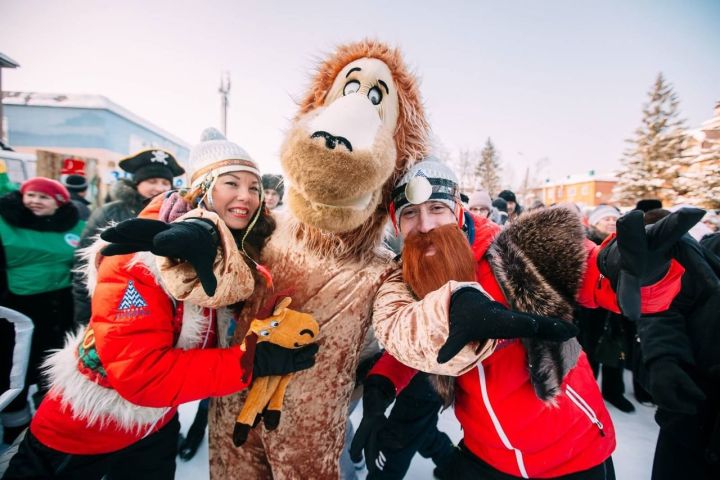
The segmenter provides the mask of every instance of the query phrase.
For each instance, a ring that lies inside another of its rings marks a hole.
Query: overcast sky
[[[389,1],[238,1],[124,0],[120,2],[72,0],[0,0],[0,51],[20,63],[22,68],[3,71],[3,90],[100,94],[192,144],[205,126],[219,126],[220,98],[217,92],[223,70],[232,75],[228,136],[246,148],[262,165],[264,171],[279,171],[278,153],[289,118],[293,116],[317,59],[340,43],[370,36],[400,47],[422,81],[421,89],[434,132],[451,154],[465,148],[480,148],[490,136],[499,150],[509,179],[518,183],[526,167],[545,157],[550,160],[541,176],[555,178],[594,170],[604,173],[616,168],[627,138],[640,123],[642,103],[660,70],[673,85],[688,125],[695,128],[712,116],[715,103],[720,100],[720,0],[634,1]]]

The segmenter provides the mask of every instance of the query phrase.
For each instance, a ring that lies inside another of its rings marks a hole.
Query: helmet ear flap
[[[395,237],[399,236],[399,229],[396,221],[395,214],[395,203],[391,202],[389,206],[389,212],[390,218],[394,229]]]
[[[464,208],[460,202],[459,201],[456,205],[456,217],[458,220],[458,226],[461,230],[464,226],[465,214],[465,212]]]

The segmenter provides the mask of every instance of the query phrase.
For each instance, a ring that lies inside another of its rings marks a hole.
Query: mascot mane
[[[300,109],[296,118],[324,105],[325,100],[337,76],[347,64],[362,58],[375,58],[386,64],[391,72],[398,92],[399,114],[394,136],[397,153],[394,171],[384,186],[382,200],[376,211],[359,227],[351,231],[337,234],[326,233],[303,224],[298,226],[298,238],[303,240],[311,250],[323,255],[328,255],[341,259],[361,259],[374,252],[381,239],[388,217],[387,207],[390,201],[390,194],[394,186],[408,168],[418,160],[426,156],[429,150],[429,125],[426,119],[416,77],[408,68],[402,58],[400,51],[376,40],[365,39],[361,41],[340,46],[319,64],[312,79],[309,91],[299,103]]]

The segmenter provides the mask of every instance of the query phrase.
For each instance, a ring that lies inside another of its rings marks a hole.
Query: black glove
[[[598,259],[598,266],[602,274],[609,278],[616,292],[619,306],[623,314],[631,320],[637,320],[641,313],[640,287],[657,282],[664,276],[676,251],[678,242],[705,214],[705,210],[694,208],[682,208],[652,225],[645,227],[643,211],[633,210],[619,218],[617,222],[617,238],[605,247],[600,253]]]
[[[258,342],[255,348],[253,370],[253,378],[276,375],[283,375],[311,368],[315,363],[315,355],[320,347],[315,343],[298,348],[293,349],[287,348],[268,342]]]
[[[167,223],[158,220],[142,219],[135,218],[124,221],[102,232],[100,238],[112,243],[102,250],[102,254],[108,256],[124,254],[142,251],[149,251],[156,255],[188,261],[195,269],[202,286],[207,295],[213,296],[217,287],[217,281],[213,273],[213,266],[219,242],[219,236],[213,222],[206,219],[192,218],[181,222]]]
[[[378,455],[378,434],[387,422],[385,411],[395,399],[396,393],[393,383],[383,375],[369,375],[364,382],[363,403],[363,418],[353,438],[349,452],[351,460],[356,463],[360,462],[364,452],[368,470],[375,467],[374,463]]]
[[[699,406],[705,399],[705,395],[685,371],[673,359],[663,357],[651,362],[649,366],[649,390],[655,402],[660,408],[672,412],[690,415],[696,414]]]
[[[437,358],[438,363],[445,363],[454,357],[469,342],[490,339],[513,338],[535,338],[554,341],[565,341],[577,335],[578,331],[577,327],[571,323],[557,318],[552,318],[530,313],[523,313],[509,310],[499,303],[491,300],[483,293],[473,287],[464,287],[455,292],[451,298],[450,304],[449,321],[450,327],[448,339],[439,351]]]

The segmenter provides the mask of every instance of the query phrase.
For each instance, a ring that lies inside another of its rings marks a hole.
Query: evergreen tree
[[[480,156],[478,151],[476,150],[463,149],[458,152],[458,156],[455,165],[455,171],[458,176],[461,191],[472,193],[475,189],[477,182],[477,168]]]
[[[634,138],[626,140],[630,147],[625,151],[622,161],[623,168],[618,176],[619,180],[614,192],[616,200],[622,204],[633,204],[644,198],[658,198],[668,203],[674,202],[677,195],[675,190],[678,177],[686,161],[681,157],[684,138],[684,121],[679,118],[679,102],[671,85],[666,82],[663,75],[659,73],[653,87],[648,94],[649,100],[643,105],[643,116],[640,127],[635,131]]]
[[[500,156],[489,136],[481,152],[481,157],[476,169],[476,174],[481,187],[493,198],[499,193],[501,181],[500,180]]]

